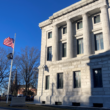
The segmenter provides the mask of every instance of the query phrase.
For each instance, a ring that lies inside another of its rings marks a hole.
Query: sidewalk
[[[10,108],[4,107],[0,107],[0,110],[28,110],[26,109],[22,109]]]

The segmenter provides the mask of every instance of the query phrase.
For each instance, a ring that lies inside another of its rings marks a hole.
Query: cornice
[[[50,15],[49,19],[40,23],[39,24],[40,29],[41,28],[48,25],[52,24],[52,21],[57,18],[71,12],[83,7],[87,5],[96,1],[99,1],[97,0],[82,0],[80,1],[65,8],[55,13],[51,16]]]
[[[49,19],[44,21],[40,23],[39,24],[40,29],[41,28],[48,25],[52,24],[52,20]]]
[[[81,8],[97,0],[84,0],[80,1],[65,8],[53,14],[54,15],[49,18],[54,19],[58,17],[66,14],[75,10],[79,8]]]

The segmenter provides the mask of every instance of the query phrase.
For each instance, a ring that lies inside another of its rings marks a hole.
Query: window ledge
[[[63,34],[62,32],[62,35],[66,35],[68,33]]]
[[[75,37],[83,36],[83,33],[79,33],[81,34],[76,34]]]
[[[60,41],[66,41],[68,39],[60,39]]]
[[[57,88],[57,90],[63,90],[63,88]]]
[[[77,57],[81,57],[85,54],[77,54]]]
[[[102,27],[94,29],[93,28],[92,32],[96,32],[97,31],[102,30]]]
[[[66,57],[62,57],[62,60],[66,60],[68,58]]]
[[[63,37],[67,36],[67,32],[66,34],[62,34],[62,38]]]
[[[81,91],[81,88],[73,88],[74,93],[76,91]]]
[[[49,89],[45,89],[45,91],[49,91]]]
[[[77,29],[76,31],[82,31],[83,29],[82,27],[81,29]]]
[[[95,51],[95,54],[103,53],[104,51],[104,49],[102,50]]]
[[[48,40],[49,40],[53,38],[48,38]]]
[[[101,22],[94,24],[93,25],[93,26],[100,25],[101,25]]]

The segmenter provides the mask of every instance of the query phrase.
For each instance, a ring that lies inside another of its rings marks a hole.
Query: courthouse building
[[[110,107],[110,0],[82,0],[78,2],[53,14],[49,19],[39,24],[40,29],[41,27],[42,33],[41,52],[41,56],[39,70],[38,87],[37,96],[35,96],[35,103],[38,103],[54,105],[66,105],[96,107]]]

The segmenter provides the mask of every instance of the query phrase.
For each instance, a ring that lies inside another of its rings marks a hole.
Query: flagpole
[[[8,99],[10,87],[11,76],[13,63],[13,59],[11,59],[11,65],[10,70],[9,81],[8,85],[7,98],[7,102],[8,104]],[[14,41],[14,48],[15,46],[16,34],[15,32]],[[14,49],[13,47],[12,54],[14,57]]]

